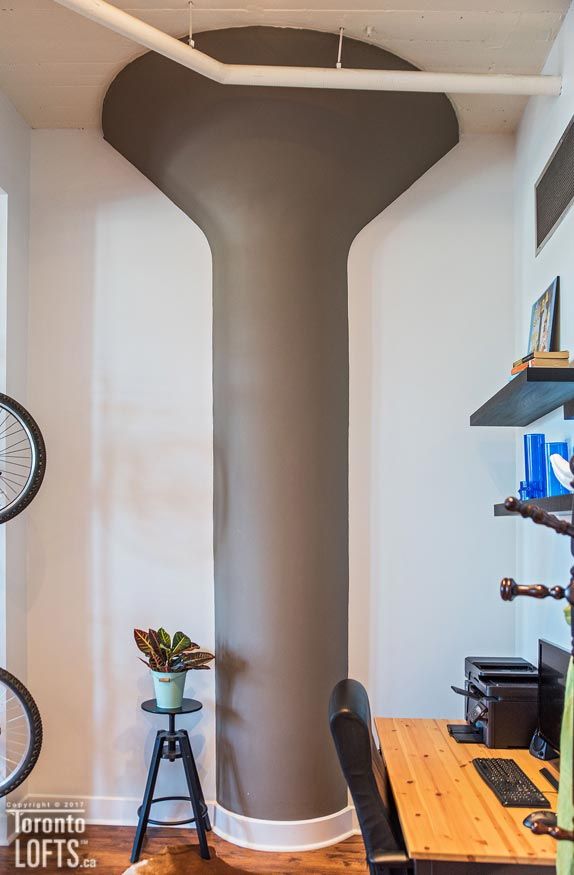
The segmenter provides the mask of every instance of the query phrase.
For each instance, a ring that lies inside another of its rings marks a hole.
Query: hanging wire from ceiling
[[[193,38],[193,4],[192,0],[188,0],[188,18],[189,26],[188,45],[193,48],[195,47],[195,42]]]
[[[343,41],[344,27],[341,26],[339,29],[339,35],[338,54],[336,66],[337,69],[341,69],[342,65],[342,45]]]

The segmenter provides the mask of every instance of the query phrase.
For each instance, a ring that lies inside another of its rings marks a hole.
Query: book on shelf
[[[550,362],[566,360],[568,363],[569,355],[569,351],[565,350],[563,351],[552,351],[548,352],[542,351],[533,351],[513,362],[513,368],[533,360],[543,360],[550,363],[545,366],[553,366]]]
[[[522,363],[514,366],[511,371],[511,375],[515,375],[529,368],[565,368],[569,367],[569,363],[568,358],[562,359],[544,359],[534,358]]]

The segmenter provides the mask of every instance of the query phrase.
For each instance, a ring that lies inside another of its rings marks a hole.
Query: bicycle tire
[[[36,764],[41,751],[43,736],[42,722],[38,708],[32,696],[26,687],[14,676],[5,669],[0,668],[0,681],[16,695],[23,707],[29,720],[30,732],[30,740],[27,753],[19,767],[10,778],[5,786],[0,785],[0,798],[6,796],[24,782]]]
[[[29,412],[18,402],[6,395],[0,393],[0,409],[6,410],[10,413],[24,425],[35,454],[35,460],[34,469],[25,489],[16,500],[6,510],[0,510],[0,524],[5,523],[20,514],[31,502],[39,491],[45,474],[47,458],[45,444],[40,428]]]

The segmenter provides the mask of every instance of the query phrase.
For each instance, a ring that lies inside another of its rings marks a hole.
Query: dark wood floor
[[[228,864],[259,875],[291,875],[295,873],[308,873],[312,875],[342,875],[365,875],[364,850],[360,837],[354,837],[334,846],[313,852],[272,854],[247,850],[228,843],[211,833],[209,839],[219,856]],[[121,875],[129,866],[129,859],[134,831],[131,827],[116,827],[90,826],[86,834],[88,842],[83,854],[97,861],[96,869],[87,869],[98,875]],[[180,841],[188,843],[194,839],[189,830],[150,828],[142,859],[160,850],[167,844],[172,845]],[[13,848],[0,848],[0,873],[16,872]],[[52,865],[38,870],[43,873],[68,872],[73,870]]]

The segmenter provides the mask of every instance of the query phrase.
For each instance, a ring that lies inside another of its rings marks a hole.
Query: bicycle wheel
[[[38,759],[42,743],[42,724],[38,709],[30,693],[20,681],[4,669],[0,668],[0,797],[6,796],[20,785],[31,772]]]
[[[0,394],[0,524],[8,521],[24,510],[36,495],[40,487],[44,476],[46,463],[46,453],[44,441],[38,425],[22,405],[5,395]]]

